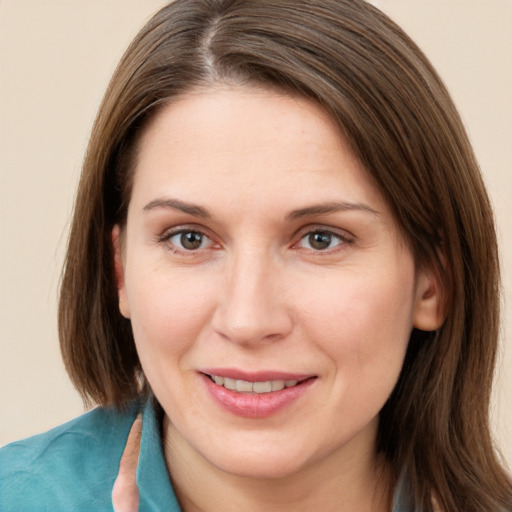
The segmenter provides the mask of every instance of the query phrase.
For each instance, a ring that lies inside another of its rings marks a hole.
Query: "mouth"
[[[313,374],[302,374],[271,370],[247,371],[234,368],[202,368],[198,372],[209,394],[213,399],[224,411],[243,418],[256,419],[268,418],[292,406],[301,403],[303,395],[310,395],[318,376]]]
[[[292,379],[284,380],[280,379],[276,380],[271,380],[251,381],[216,375],[205,374],[204,375],[217,385],[223,387],[228,390],[240,393],[257,394],[265,394],[280,391],[286,388],[292,388],[310,379],[317,378],[315,377],[308,377],[300,379]]]

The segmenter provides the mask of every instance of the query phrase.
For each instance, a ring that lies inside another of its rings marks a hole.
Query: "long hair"
[[[498,339],[499,305],[499,268],[493,214],[468,137],[447,90],[426,57],[400,28],[379,11],[362,0],[176,0],[157,13],[132,42],[115,72],[102,103],[91,136],[79,186],[60,295],[59,332],[64,360],[71,378],[86,401],[120,406],[143,393],[144,382],[129,322],[119,314],[110,234],[113,226],[126,221],[138,140],[146,125],[167,102],[196,87],[222,83],[268,87],[314,100],[332,117],[387,200],[418,267],[429,268],[437,274],[445,289],[446,322],[438,331],[430,333],[413,330],[399,383],[381,412],[377,446],[391,464],[395,486],[399,481],[407,498],[404,508],[432,511],[432,496],[444,512],[500,511],[512,506],[512,485],[497,458],[489,430],[488,411]]]

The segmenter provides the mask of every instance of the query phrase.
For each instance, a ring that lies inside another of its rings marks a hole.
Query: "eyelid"
[[[322,232],[331,233],[345,240],[349,241],[355,241],[356,237],[352,233],[345,229],[340,228],[329,225],[321,224],[311,224],[304,226],[297,230],[292,238],[301,238],[307,234],[318,232]]]

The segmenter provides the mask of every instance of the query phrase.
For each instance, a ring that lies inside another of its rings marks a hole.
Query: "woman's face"
[[[257,89],[220,87],[192,92],[168,105],[159,113],[141,139],[123,244],[118,243],[119,228],[114,229],[117,268],[121,312],[130,318],[141,363],[153,391],[169,418],[166,432],[176,449],[232,474],[259,476],[286,476],[323,462],[352,464],[373,459],[379,412],[397,382],[412,327],[436,328],[436,292],[429,276],[416,271],[412,256],[399,235],[388,205],[328,116],[312,102]]]

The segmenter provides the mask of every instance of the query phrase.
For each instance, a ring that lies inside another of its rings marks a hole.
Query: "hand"
[[[139,498],[139,494],[136,481],[136,471],[139,457],[142,427],[142,417],[140,413],[136,418],[130,430],[124,451],[120,461],[119,471],[112,490],[112,501],[114,512],[138,512]]]

